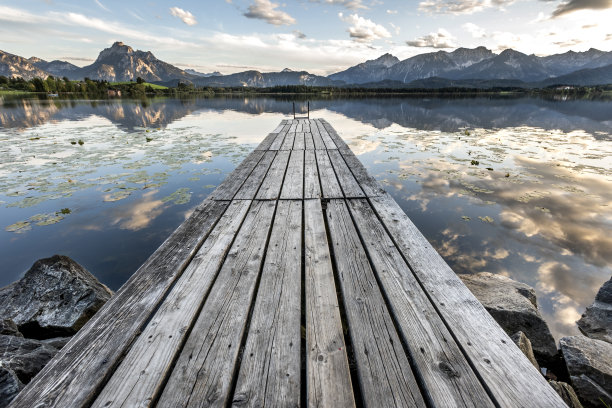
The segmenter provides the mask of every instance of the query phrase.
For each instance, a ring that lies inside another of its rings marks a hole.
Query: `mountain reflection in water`
[[[506,275],[535,287],[543,313],[556,337],[577,332],[575,321],[592,301],[598,288],[612,273],[612,102],[605,100],[564,100],[506,97],[446,98],[379,98],[321,99],[310,101],[311,117],[328,118],[370,171],[382,183],[457,273],[493,272]],[[128,100],[46,100],[0,97],[0,254],[5,260],[0,286],[12,282],[37,259],[58,252],[74,257],[113,289],[117,289],[191,211],[293,108],[289,97],[207,98]]]

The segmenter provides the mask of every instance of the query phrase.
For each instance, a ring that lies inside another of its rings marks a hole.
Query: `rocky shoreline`
[[[66,256],[56,255],[49,258],[38,260],[34,264],[19,281],[0,289],[0,408],[5,407],[19,392],[102,306],[112,296],[112,292],[79,264]]]
[[[612,406],[612,279],[606,282],[599,291],[593,304],[586,311],[577,323],[583,335],[561,338],[559,351],[549,329],[538,309],[535,290],[529,286],[500,275],[484,272],[471,275],[459,275],[463,282],[535,366],[539,369],[553,387],[571,408],[582,407],[601,407],[608,408]]]
[[[570,407],[611,407],[612,400],[612,278],[603,285],[595,299],[577,323],[583,335],[561,338],[559,349],[547,325],[538,309],[535,291],[529,286],[500,275],[483,272],[471,275],[459,275],[461,279],[494,318]],[[56,255],[35,262],[22,279],[0,290],[0,408],[6,407],[18,393],[104,304],[112,296],[112,292],[79,264],[66,256]]]

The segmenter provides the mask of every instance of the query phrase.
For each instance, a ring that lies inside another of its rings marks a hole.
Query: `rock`
[[[539,365],[535,358],[530,341],[525,334],[521,331],[520,331],[510,336],[513,341],[525,355],[529,360],[539,371],[540,369]]]
[[[55,348],[59,350],[61,350],[71,339],[71,337],[59,337],[55,338],[40,340],[44,343],[50,345]]]
[[[71,335],[77,332],[110,297],[112,292],[81,266],[66,256],[56,255],[50,258],[42,259],[35,262],[22,279],[0,290],[0,317],[13,319],[25,337],[40,339]]]
[[[553,381],[549,381],[549,383],[562,398],[569,408],[583,408],[583,407],[578,398],[573,388],[569,384],[562,382]]]
[[[0,320],[0,334],[9,335],[20,337],[23,337],[23,334],[19,332],[19,330],[17,326],[13,320],[9,319],[2,319],[4,320]]]
[[[585,335],[591,338],[601,340],[612,343],[612,278],[604,283],[597,293],[594,303],[586,309],[586,311],[577,323],[581,332]]]
[[[0,408],[6,407],[16,396],[24,386],[13,371],[6,367],[0,364]]]
[[[47,363],[57,352],[57,348],[37,340],[5,335],[0,335],[0,365],[13,371],[23,384],[27,384]]]
[[[458,275],[464,283],[503,329],[510,335],[522,331],[531,342],[532,348],[536,358],[542,361],[551,361],[557,353],[556,343],[546,323],[537,308],[537,301],[534,289],[527,285],[513,280],[504,276],[485,272],[471,275]]]
[[[560,341],[561,351],[567,367],[573,387],[584,405],[599,407],[604,407],[603,401],[608,407],[612,405],[612,344],[583,336],[564,337]]]

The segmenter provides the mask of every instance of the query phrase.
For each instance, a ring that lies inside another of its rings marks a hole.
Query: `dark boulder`
[[[112,292],[81,266],[67,256],[56,255],[50,258],[42,259],[35,262],[22,279],[0,290],[0,317],[4,319],[12,319],[17,325],[25,337],[40,339],[74,335],[111,296]]]
[[[594,303],[586,309],[586,311],[577,323],[581,332],[585,335],[591,338],[601,340],[612,343],[612,278],[604,283],[596,295]]]
[[[15,373],[10,369],[1,365],[0,366],[0,408],[6,407],[15,397],[20,391],[24,385],[19,379]]]

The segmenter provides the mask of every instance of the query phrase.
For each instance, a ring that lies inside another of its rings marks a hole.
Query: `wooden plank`
[[[259,162],[264,155],[264,151],[255,151],[250,153],[247,157],[241,164],[237,166],[235,170],[227,176],[224,180],[209,196],[210,199],[215,200],[231,200]]]
[[[277,138],[273,141],[269,148],[269,150],[280,150],[280,149],[289,130],[290,126],[289,124],[286,124],[283,128],[278,134]]]
[[[297,124],[295,132],[298,133],[303,132],[303,121],[304,120],[300,119]]]
[[[338,149],[345,148],[343,149],[348,149],[349,147],[348,146],[333,127],[324,119],[318,119],[321,124],[323,125],[327,132],[334,142]]]
[[[315,149],[319,150],[326,149],[325,143],[324,143],[322,139],[315,120],[311,118],[310,122],[311,132]]]
[[[280,197],[282,199],[303,199],[304,175],[304,151],[300,150],[293,150],[291,154]]]
[[[304,119],[306,120],[303,120],[303,132],[305,133],[309,133],[310,131],[310,121],[308,119]]]
[[[385,193],[385,190],[375,178],[371,176],[361,162],[353,153],[350,149],[341,148],[339,151],[357,181],[365,193],[369,197],[374,197],[379,196]]]
[[[303,131],[298,133],[296,133],[293,148],[293,150],[304,150],[305,148],[305,140]]]
[[[288,123],[288,121],[284,119],[285,120],[281,120],[280,124],[275,129],[272,133],[279,133],[283,130],[284,126]]]
[[[315,147],[312,135],[310,132],[304,134],[305,142],[305,149],[308,150],[314,150]]]
[[[289,161],[290,151],[279,151],[271,165],[266,175],[256,196],[256,199],[277,199],[279,195],[283,183],[283,179],[287,168],[288,159]]]
[[[349,169],[340,153],[336,150],[330,150],[327,152],[333,166],[338,180],[345,197],[349,198],[360,197],[365,197],[365,194]]]
[[[277,153],[276,151],[266,151],[261,159],[240,189],[234,196],[235,199],[253,199],[267,173],[269,168]]]
[[[333,140],[330,136],[322,123],[318,120],[314,120],[314,121],[317,125],[318,130],[322,140],[323,140],[326,149],[336,149],[337,147]]]
[[[241,407],[253,407],[274,406],[297,407],[300,401],[301,296],[302,224],[302,200],[279,201],[250,325],[232,404]]]
[[[296,133],[298,124],[300,122],[297,120],[293,120],[289,122],[291,123],[290,124],[289,133]]]
[[[194,212],[155,252],[121,288],[92,318],[19,394],[12,403],[12,407],[80,407],[89,405],[95,397],[97,391],[105,381],[174,281],[180,276],[227,207],[229,203],[206,200]]]
[[[307,398],[309,407],[326,407],[349,408],[355,406],[338,302],[326,232],[320,200],[304,200],[305,279],[306,314]]]
[[[295,132],[288,132],[283,143],[280,150],[292,150],[296,134]]]
[[[544,378],[535,368],[433,248],[392,198],[387,194],[371,199],[372,204],[398,247],[405,257],[418,279],[429,295],[447,325],[484,382],[498,405],[504,407],[564,407],[564,403],[556,392],[549,386]]]
[[[323,150],[317,150],[316,153],[317,162],[321,186],[322,194],[324,198],[343,198],[344,196],[338,182],[333,168],[329,159],[327,151]]]
[[[267,238],[274,212],[276,201],[255,201],[252,206],[220,271],[201,312],[184,347],[157,405],[161,407],[193,407],[197,406],[218,407],[225,407],[229,398],[231,383],[238,354],[263,257]]]
[[[434,406],[447,407],[494,407],[492,402],[438,314],[375,214],[367,200],[358,199],[348,201],[348,206],[380,282],[381,289],[385,294],[401,335],[408,348],[412,360]]]
[[[304,166],[304,199],[317,199],[321,197],[321,191],[316,158],[314,149],[305,151]]]
[[[271,145],[277,137],[279,133],[270,133],[256,148],[255,150],[269,150],[269,149]]]
[[[185,338],[196,319],[199,310],[231,244],[252,202],[245,200],[237,200],[232,202],[189,265],[176,283],[151,320],[147,325],[96,400],[92,407],[145,406],[158,395]]]
[[[366,406],[371,407],[424,407],[425,403],[422,397],[392,320],[352,221],[344,200],[332,200],[327,205],[326,214],[338,278],[341,288],[350,336],[357,365],[357,369],[362,397]]]

